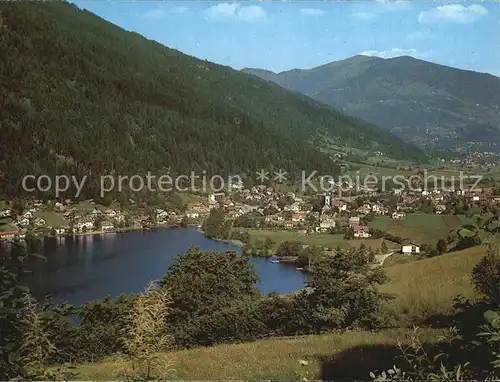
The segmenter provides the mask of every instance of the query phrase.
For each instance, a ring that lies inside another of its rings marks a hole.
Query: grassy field
[[[284,339],[269,339],[248,343],[227,345],[178,351],[165,355],[174,361],[176,371],[170,377],[177,379],[202,380],[222,379],[227,380],[257,379],[261,380],[280,379],[297,379],[301,376],[305,376],[310,380],[368,380],[370,371],[388,369],[394,364],[394,358],[400,354],[396,348],[397,341],[407,342],[409,337],[414,334],[413,330],[404,328],[433,316],[454,314],[453,299],[459,294],[471,298],[476,297],[469,279],[472,268],[486,252],[486,247],[474,247],[466,250],[405,264],[395,265],[386,269],[391,281],[383,286],[382,290],[393,294],[396,298],[387,304],[387,310],[396,323],[403,328],[380,331],[375,333],[363,331],[296,337]],[[113,371],[113,360],[101,363],[81,365],[76,368],[79,380],[108,380],[118,377]],[[425,327],[421,333],[423,342],[433,343],[442,331]],[[299,360],[306,360],[309,364],[301,367]]]
[[[175,372],[171,375],[170,379],[206,380],[298,380],[301,374],[311,380],[330,380],[334,379],[357,380],[369,380],[370,371],[392,368],[395,356],[399,354],[396,348],[398,340],[407,341],[413,330],[408,329],[382,331],[378,333],[362,332],[349,332],[341,334],[329,334],[314,336],[306,336],[284,339],[272,339],[240,344],[234,344],[180,351],[164,355],[174,362]],[[113,371],[113,360],[104,363],[88,364],[77,367],[78,380],[114,380],[117,376]],[[441,331],[428,329],[423,331],[423,338],[431,343]],[[306,360],[309,364],[301,367],[299,360]]]
[[[58,228],[69,225],[68,224],[68,223],[61,214],[55,212],[49,211],[38,211],[35,215],[35,217],[40,217],[46,220],[48,226],[56,228]]]
[[[0,232],[16,231],[18,230],[17,227],[12,224],[12,219],[8,218],[0,218]]]
[[[486,253],[486,247],[478,246],[428,259],[387,267],[386,271],[391,281],[382,287],[383,291],[393,294],[396,298],[387,304],[387,308],[393,320],[401,325],[411,324],[436,315],[448,315],[454,313],[453,300],[457,295],[462,295],[468,298],[478,297],[471,286],[470,275],[474,266]]]
[[[299,233],[298,231],[288,230],[260,230],[254,229],[249,231],[252,240],[269,238],[275,242],[275,247],[278,247],[283,241],[299,241],[307,245],[320,245],[334,249],[339,245],[343,248],[356,248],[363,244],[374,249],[380,248],[382,241],[381,239],[358,239],[348,240],[344,239],[342,234],[315,233],[311,234]],[[395,248],[400,247],[389,242],[386,242],[389,248]]]
[[[438,239],[446,238],[449,231],[469,222],[470,220],[464,216],[448,215],[422,214],[408,214],[404,219],[398,220],[394,220],[386,216],[377,217],[370,223],[370,227],[380,229],[388,232],[396,236],[412,239],[420,244],[431,244],[435,245]]]

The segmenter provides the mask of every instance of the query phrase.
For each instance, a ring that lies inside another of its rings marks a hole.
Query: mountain
[[[358,55],[347,59],[306,70],[295,69],[277,74],[269,71],[247,68],[242,71],[276,83],[286,88],[302,93],[322,102],[378,125],[398,135],[407,141],[413,142],[429,150],[448,151],[452,149],[459,150],[470,145],[478,150],[500,151],[500,131],[499,127],[500,111],[500,78],[487,74],[453,68],[405,56],[388,59]]]
[[[300,177],[300,170],[316,170],[324,174],[333,174],[337,169],[327,150],[333,147],[342,149],[383,150],[390,157],[426,161],[426,155],[422,151],[369,123],[353,118],[304,96],[232,69],[186,55],[116,26],[77,6],[62,2],[0,2],[0,50],[10,53],[3,57],[0,66],[0,108],[2,112],[0,150],[4,159],[0,166],[4,181],[0,186],[8,193],[21,193],[21,178],[27,174],[44,174],[93,175],[90,188],[84,191],[88,196],[97,195],[98,185],[97,175],[144,174],[148,171],[161,172],[170,169],[172,174],[188,174],[192,171],[213,174],[248,174],[252,177],[261,167],[270,171],[281,168]]]

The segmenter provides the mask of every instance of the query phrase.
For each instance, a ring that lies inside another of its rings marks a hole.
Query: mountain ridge
[[[326,143],[369,150],[382,146],[390,157],[427,160],[423,152],[373,125],[348,116],[310,98],[229,68],[189,56],[119,27],[75,5],[63,2],[41,3],[0,3],[0,48],[11,53],[0,65],[1,88],[0,107],[4,111],[1,127],[0,149],[6,160],[0,164],[0,173],[5,174],[0,191],[18,195],[23,194],[20,181],[24,175],[67,174],[82,177],[89,174],[143,174],[150,170],[162,173],[167,168],[177,174],[206,171],[209,175],[247,174],[253,176],[255,171],[264,168],[271,170],[282,169],[292,174],[300,170],[316,170],[328,174],[339,170],[324,148]],[[98,194],[99,183],[93,183],[85,196],[92,197]]]
[[[278,73],[263,72],[259,69],[242,69],[245,72],[276,83],[285,88],[305,94],[319,101],[380,126],[398,135],[405,140],[419,145],[427,149],[449,150],[452,145],[458,142],[459,148],[472,142],[480,144],[482,148],[493,145],[500,147],[499,111],[500,97],[500,79],[492,74],[460,69],[405,56],[385,59],[358,55],[344,60],[331,62],[314,68],[302,70],[291,70]]]

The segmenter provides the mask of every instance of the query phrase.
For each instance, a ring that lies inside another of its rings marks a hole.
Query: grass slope
[[[387,308],[394,321],[402,325],[413,324],[434,316],[450,315],[456,312],[453,306],[453,299],[459,295],[469,298],[477,297],[472,287],[470,277],[473,267],[486,253],[486,246],[477,246],[460,251],[454,252],[431,258],[408,263],[391,266],[385,269],[391,281],[383,286],[382,290],[394,295],[395,299],[388,303]]]
[[[298,241],[306,245],[319,245],[333,249],[340,245],[341,248],[358,248],[361,244],[374,249],[380,248],[382,243],[382,239],[361,239],[345,240],[343,234],[339,234],[317,233],[307,234],[291,230],[276,230],[250,229],[248,231],[252,240],[264,240],[268,238],[274,241],[274,247],[277,248],[282,243],[286,241]],[[390,242],[386,242],[390,249],[395,248],[399,248],[399,245]]]
[[[445,239],[450,230],[455,229],[470,221],[464,216],[449,215],[419,214],[407,214],[403,219],[397,220],[385,216],[377,217],[370,223],[370,227],[383,230],[393,235],[414,240],[420,244],[428,244],[435,245],[439,239]]]
[[[176,371],[171,378],[189,380],[299,380],[299,373],[313,380],[330,380],[341,378],[347,380],[368,380],[370,371],[391,368],[395,357],[398,353],[396,348],[398,340],[406,342],[413,330],[403,329],[400,330],[388,330],[376,333],[364,332],[350,332],[339,334],[329,334],[313,336],[304,336],[292,338],[262,340],[250,343],[224,345],[174,352],[164,356],[174,359]],[[106,362],[82,365],[76,368],[80,380],[111,380],[117,376],[113,371],[113,359]],[[440,331],[428,329],[424,331],[424,338],[430,342],[436,338]],[[301,366],[299,360],[308,361],[308,366]]]
[[[262,340],[250,343],[224,345],[173,352],[164,356],[173,358],[176,363],[176,371],[173,378],[194,380],[207,379],[298,379],[298,373],[307,373],[308,379],[339,380],[369,380],[369,372],[375,370],[384,370],[393,366],[395,356],[399,355],[396,345],[400,339],[404,344],[414,332],[410,329],[401,328],[381,331],[376,333],[362,332],[333,333],[313,336],[303,336],[292,338]],[[486,252],[486,247],[475,247],[469,249],[407,264],[396,265],[386,269],[391,281],[383,287],[384,291],[395,294],[396,298],[388,304],[389,311],[401,326],[421,321],[435,315],[447,315],[453,313],[453,298],[459,294],[469,297],[476,297],[468,279],[473,267]],[[113,360],[100,363],[80,365],[76,370],[79,374],[78,379],[108,380],[117,377],[113,373]],[[422,329],[423,341],[434,342],[440,333],[438,329]],[[298,360],[306,360],[309,364],[303,367],[299,365]]]

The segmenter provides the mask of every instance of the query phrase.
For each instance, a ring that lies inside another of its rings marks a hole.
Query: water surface
[[[52,294],[54,302],[66,302],[77,305],[96,299],[141,291],[152,281],[159,279],[165,274],[176,256],[195,246],[207,251],[220,251],[233,250],[240,253],[241,249],[237,246],[208,239],[194,228],[174,228],[148,231],[140,231],[123,233],[51,239],[45,241],[45,254],[47,261],[31,275],[31,284],[37,295]],[[305,275],[294,267],[275,264],[264,258],[254,258],[252,261],[261,280],[258,286],[263,294],[272,292],[285,293],[292,292],[304,287]]]

